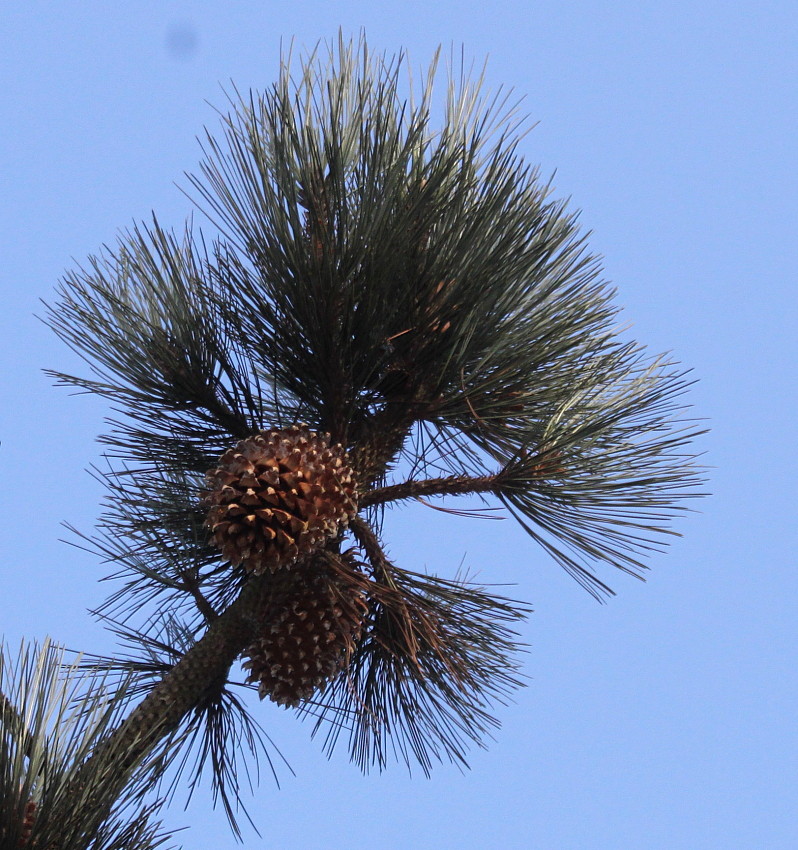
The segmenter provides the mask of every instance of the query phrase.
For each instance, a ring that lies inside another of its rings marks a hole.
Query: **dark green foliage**
[[[333,69],[310,62],[294,85],[286,69],[278,84],[262,96],[239,100],[223,122],[223,140],[209,136],[201,177],[192,179],[203,205],[225,234],[209,250],[188,233],[180,240],[153,224],[122,237],[119,247],[68,278],[48,319],[56,330],[91,361],[99,380],[59,377],[120,402],[126,417],[107,440],[126,459],[201,475],[234,440],[262,428],[303,421],[352,447],[371,439],[370,423],[384,424],[392,410],[403,433],[416,421],[446,447],[446,461],[453,471],[485,474],[487,460],[514,470],[499,494],[536,538],[590,590],[606,589],[590,566],[604,560],[635,573],[644,567],[636,554],[657,546],[682,498],[696,493],[687,445],[693,433],[675,420],[677,398],[687,386],[682,371],[618,335],[611,295],[570,214],[518,155],[512,114],[503,98],[485,101],[467,80],[449,88],[444,131],[432,130],[432,77],[415,107],[400,101],[400,64],[366,57],[365,47],[343,46]],[[543,478],[534,471],[536,456],[560,455],[559,474]],[[410,459],[424,470],[438,455],[429,451]]]
[[[200,496],[204,475],[230,446],[256,432],[301,422],[343,444],[359,479],[362,513],[332,546],[356,544],[364,561],[349,577],[369,596],[369,616],[348,670],[301,709],[327,725],[327,748],[348,734],[352,758],[362,767],[384,767],[391,753],[428,771],[436,758],[464,762],[466,748],[497,725],[489,710],[519,685],[513,625],[527,608],[467,584],[417,574],[387,561],[379,538],[379,519],[389,504],[407,498],[475,494],[500,501],[557,561],[596,597],[611,592],[597,571],[606,564],[640,576],[644,556],[663,545],[685,500],[700,494],[691,441],[698,433],[679,408],[686,372],[664,358],[652,357],[620,331],[611,291],[566,205],[519,155],[520,123],[507,96],[487,97],[462,71],[439,102],[433,95],[434,64],[417,99],[402,95],[402,59],[372,57],[364,44],[339,44],[326,63],[314,53],[294,79],[287,66],[266,94],[235,97],[219,136],[208,134],[199,175],[190,178],[194,195],[216,230],[212,241],[190,226],[178,237],[155,222],[123,234],[116,245],[66,277],[46,320],[90,364],[91,377],[56,374],[60,381],[106,397],[117,411],[108,435],[107,500],[98,535],[87,544],[107,558],[124,583],[102,610],[123,623],[137,617],[136,657],[104,663],[127,672],[168,683],[178,662],[214,630],[228,642],[224,614],[239,604],[238,629],[255,616],[241,600],[251,580],[221,559],[208,540]],[[248,715],[226,690],[229,660],[204,691],[193,692],[194,709],[160,751],[160,766],[174,760],[179,741],[201,740],[199,766],[209,760],[229,816],[237,793],[234,764],[224,747],[258,749]]]

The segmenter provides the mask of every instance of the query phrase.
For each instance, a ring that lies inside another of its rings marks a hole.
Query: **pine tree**
[[[178,235],[152,219],[66,276],[46,314],[49,325],[90,364],[88,377],[53,373],[60,383],[108,398],[118,413],[105,437],[107,496],[96,534],[84,539],[116,569],[120,585],[100,611],[126,649],[119,657],[85,656],[58,680],[52,647],[23,651],[17,678],[2,679],[4,848],[153,848],[167,839],[148,823],[158,803],[140,801],[168,771],[208,770],[235,832],[239,761],[265,750],[258,725],[230,686],[240,663],[258,695],[312,717],[329,751],[345,736],[351,757],[363,769],[386,767],[391,753],[428,773],[436,759],[465,762],[466,750],[498,725],[492,712],[521,684],[514,626],[529,608],[470,582],[412,572],[387,556],[381,523],[386,509],[409,500],[471,495],[503,506],[547,553],[598,599],[612,592],[598,571],[604,564],[641,577],[646,554],[666,544],[672,522],[701,487],[691,443],[698,432],[679,406],[689,380],[677,363],[651,356],[617,329],[613,296],[570,211],[518,152],[523,124],[509,95],[488,96],[464,69],[451,71],[439,128],[434,120],[435,59],[419,92],[404,82],[404,57],[373,56],[363,40],[335,46],[306,56],[295,76],[287,59],[274,86],[262,95],[234,93],[219,135],[207,134],[200,173],[190,178],[194,199],[210,221],[211,239],[190,224]],[[86,701],[66,747],[47,717],[54,699],[67,707],[78,692]],[[81,814],[84,829],[52,831]]]

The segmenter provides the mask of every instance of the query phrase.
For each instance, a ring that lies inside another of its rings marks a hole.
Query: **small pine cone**
[[[213,541],[233,565],[241,564],[252,573],[259,574],[293,564],[299,557],[317,549],[329,538],[336,536],[356,512],[356,485],[343,447],[339,444],[329,446],[329,436],[313,432],[302,424],[284,429],[259,433],[240,442],[221,457],[218,466],[207,473],[203,502],[210,507],[205,524],[211,529]]]
[[[347,666],[361,633],[368,610],[364,592],[356,583],[349,581],[329,566],[324,556],[320,556],[285,574],[281,580],[264,615],[260,637],[243,653],[249,658],[242,666],[249,670],[248,683],[258,682],[260,698],[268,697],[280,705],[292,707],[309,698],[322,686]],[[351,567],[355,560],[345,554],[338,556]]]
[[[30,800],[25,804],[24,817],[19,840],[18,847],[22,848],[27,846],[32,832],[36,814],[37,805],[35,801]]]

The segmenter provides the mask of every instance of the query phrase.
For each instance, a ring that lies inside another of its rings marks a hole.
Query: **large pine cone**
[[[280,705],[295,706],[312,696],[314,692],[346,667],[360,635],[368,610],[364,592],[358,585],[330,567],[326,559],[332,557],[342,559],[347,568],[352,568],[354,560],[351,556],[322,553],[276,579],[271,601],[264,611],[260,636],[243,654],[249,658],[242,666],[250,670],[248,682],[258,683],[260,698],[268,697]]]
[[[240,442],[221,456],[218,467],[207,473],[204,501],[210,508],[205,524],[211,529],[213,541],[233,565],[243,564],[246,569],[257,574],[291,565],[301,556],[312,552],[345,527],[357,511],[355,482],[342,445],[329,446],[329,436],[313,432],[301,424],[285,429],[262,432]]]

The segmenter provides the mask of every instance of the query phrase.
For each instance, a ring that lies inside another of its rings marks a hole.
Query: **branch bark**
[[[431,479],[405,481],[401,483],[375,489],[364,494],[358,505],[362,508],[399,500],[437,495],[461,495],[471,493],[493,492],[499,484],[500,473],[480,477],[462,476],[450,476]]]
[[[79,771],[74,782],[77,791],[93,766],[109,759],[117,759],[120,788],[126,784],[130,771],[147,756],[160,741],[175,729],[186,714],[200,705],[211,687],[227,678],[230,667],[255,636],[258,623],[258,613],[265,595],[269,592],[271,575],[250,578],[235,601],[211,623],[202,638],[193,646],[136,707],[119,727],[98,745]]]

